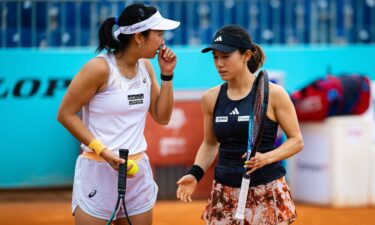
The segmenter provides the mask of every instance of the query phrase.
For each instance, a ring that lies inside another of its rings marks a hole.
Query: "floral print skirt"
[[[229,187],[221,184],[214,181],[210,198],[206,207],[202,215],[202,219],[206,222],[207,225],[275,225],[284,221],[289,221],[291,224],[296,218],[296,210],[290,192],[289,188],[285,181],[284,176],[278,179],[264,185],[260,185],[250,188],[249,191],[246,205],[245,218],[244,220],[239,220],[234,217],[237,208],[238,198],[240,192],[240,188]]]

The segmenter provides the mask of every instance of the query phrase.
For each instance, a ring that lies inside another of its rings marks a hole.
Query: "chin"
[[[143,58],[147,59],[151,59],[155,58],[156,55],[157,57],[157,53],[153,53],[155,54],[147,54],[142,57]]]
[[[229,76],[219,74],[220,78],[225,81],[229,80],[228,77]]]

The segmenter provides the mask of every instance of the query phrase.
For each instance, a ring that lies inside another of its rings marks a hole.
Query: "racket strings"
[[[252,143],[256,143],[255,142],[261,132],[262,123],[264,119],[265,110],[267,110],[262,106],[264,106],[265,94],[265,80],[263,75],[259,80],[256,87],[254,95],[253,104],[253,114],[252,135]]]

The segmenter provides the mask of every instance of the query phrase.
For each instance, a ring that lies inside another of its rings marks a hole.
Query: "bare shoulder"
[[[277,84],[270,83],[269,94],[269,102],[275,109],[279,108],[288,107],[292,104],[291,101],[290,97],[286,90],[281,86]]]
[[[219,85],[205,91],[202,96],[202,102],[203,106],[211,111],[213,111],[213,109],[215,105],[217,98],[219,94],[221,85]]]
[[[269,93],[271,98],[281,98],[279,97],[283,98],[288,97],[289,99],[289,96],[285,89],[281,86],[277,84],[275,84],[271,82],[269,84]]]
[[[80,72],[80,74],[84,79],[88,79],[96,81],[100,83],[103,83],[107,81],[109,74],[110,69],[107,63],[104,59],[96,57],[86,63],[83,67]]]
[[[145,58],[141,59],[144,63],[146,67],[152,67],[152,65],[149,59],[143,59]]]
[[[202,99],[207,100],[214,100],[216,101],[218,95],[220,90],[221,85],[217,85],[219,86],[216,86],[205,91],[202,96]]]
[[[153,71],[153,67],[152,64],[149,59],[141,59],[143,62],[146,68],[149,73],[149,74],[153,73],[154,69]]]

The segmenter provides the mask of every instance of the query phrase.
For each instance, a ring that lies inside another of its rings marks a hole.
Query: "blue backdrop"
[[[65,92],[67,84],[86,61],[95,56],[94,49],[61,49],[0,49],[0,139],[1,147],[0,168],[0,188],[49,187],[71,185],[73,177],[75,159],[79,152],[79,144],[56,120],[58,107]],[[269,46],[264,47],[267,57],[264,69],[283,71],[285,75],[284,80],[284,85],[289,92],[296,90],[312,80],[323,76],[329,68],[333,74],[348,73],[358,73],[368,75],[373,79],[375,75],[375,66],[373,62],[375,55],[375,46],[371,45],[361,46]],[[176,90],[206,89],[222,83],[216,72],[211,54],[200,54],[201,48],[175,47],[174,49],[178,57],[178,63],[175,73],[174,86]],[[157,74],[160,73],[155,58],[152,62]]]

